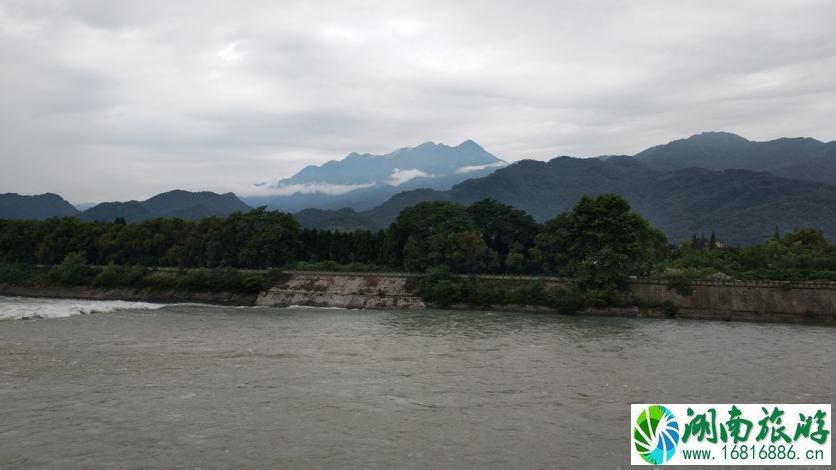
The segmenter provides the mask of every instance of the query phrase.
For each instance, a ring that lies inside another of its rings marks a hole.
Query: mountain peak
[[[469,148],[481,150],[485,150],[481,146],[471,139],[467,139],[458,145],[457,148]]]
[[[404,147],[383,155],[361,154],[353,152],[341,160],[333,160],[319,166],[309,166],[292,177],[278,181],[275,189],[280,189],[298,185],[317,185],[318,187],[339,185],[343,187],[367,187],[370,183],[379,187],[391,183],[394,175],[401,175],[406,172],[416,175],[423,179],[439,179],[445,177],[452,177],[458,181],[451,183],[446,182],[440,185],[446,187],[466,178],[458,175],[485,170],[489,173],[497,163],[503,161],[488,152],[472,140],[469,139],[454,147],[431,141],[424,142],[414,147]],[[428,182],[433,187],[439,186]],[[467,174],[471,177],[479,175]]]
[[[177,217],[187,219],[194,219],[212,216],[226,216],[234,212],[244,212],[252,209],[231,193],[220,194],[207,191],[193,192],[179,189],[175,189],[154,196],[144,201],[113,202],[100,204],[81,212],[80,217],[84,220],[100,220],[109,221],[122,216],[129,222],[134,222],[156,217]]]
[[[455,146],[451,146],[433,141],[427,141],[411,147],[403,147],[381,155],[352,153],[341,160],[332,160],[323,164],[308,166],[291,177],[280,180],[269,187],[271,193],[256,195],[244,199],[251,204],[266,205],[272,208],[293,212],[306,208],[334,209],[347,206],[359,210],[373,207],[399,191],[406,191],[422,187],[440,190],[448,189],[461,181],[490,174],[498,168],[506,166],[506,162],[491,154],[470,138]]]
[[[635,155],[636,159],[653,169],[667,171],[686,168],[699,167],[715,170],[742,169],[757,171],[767,171],[781,177],[832,184],[836,179],[836,159],[828,157],[829,145],[811,138],[782,138],[769,141],[751,141],[735,134],[724,132],[704,132],[685,139],[675,140],[667,144],[652,147]]]
[[[76,215],[79,212],[71,204],[58,195],[53,193],[47,193],[39,195],[26,196],[15,193],[0,194],[0,219],[46,219],[52,217],[63,217]]]
[[[706,131],[694,135],[684,140],[691,141],[698,141],[703,143],[722,144],[747,143],[750,141],[739,135],[733,133],[722,131]]]

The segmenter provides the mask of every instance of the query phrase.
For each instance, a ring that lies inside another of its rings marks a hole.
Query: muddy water
[[[293,308],[284,309],[141,305],[137,308],[49,319],[0,321],[0,468],[276,467],[285,468],[626,468],[628,464],[629,402],[799,402],[832,403],[836,386],[836,328],[807,326],[636,319],[591,318],[528,314],[432,311],[358,311]],[[10,299],[0,300],[0,311],[10,311]]]

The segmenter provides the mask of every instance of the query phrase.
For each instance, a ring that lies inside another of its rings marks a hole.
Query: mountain
[[[708,233],[713,230],[729,244],[748,244],[761,241],[772,235],[776,224],[784,231],[803,226],[814,226],[823,229],[830,240],[836,240],[836,186],[816,182],[792,180],[767,173],[744,170],[715,170],[692,168],[670,171],[658,171],[631,157],[612,157],[605,160],[559,157],[547,162],[523,160],[484,177],[465,181],[446,191],[419,190],[400,194],[374,209],[355,213],[359,217],[369,220],[371,228],[384,227],[394,219],[402,208],[425,200],[446,200],[468,204],[486,198],[491,198],[526,211],[542,222],[572,207],[583,194],[595,195],[605,192],[613,192],[625,197],[636,211],[644,215],[652,224],[665,232],[671,241],[686,239],[694,233]],[[320,227],[328,227],[329,218],[320,213]]]
[[[98,203],[92,202],[85,202],[83,203],[77,203],[73,204],[75,208],[79,211],[83,211],[95,206]]]
[[[290,178],[280,180],[269,188],[271,195],[245,197],[246,202],[255,206],[266,205],[271,208],[294,212],[305,208],[336,209],[348,207],[360,210],[373,208],[383,202],[396,193],[418,188],[447,189],[464,180],[489,174],[506,163],[488,152],[472,140],[468,140],[454,147],[429,142],[413,147],[402,148],[388,154],[380,155],[351,153],[342,160],[328,162],[319,166],[308,166]]]
[[[765,171],[788,178],[836,184],[836,141],[826,143],[810,138],[783,138],[764,142],[750,141],[738,135],[722,132],[706,132],[650,148],[635,155],[636,159],[653,169],[667,171],[671,170],[696,167],[719,170],[726,169],[745,169],[757,171]]]
[[[245,204],[232,193],[220,194],[209,192],[191,192],[180,190],[175,190],[157,195],[144,201],[112,202],[101,203],[80,213],[79,217],[83,220],[91,220],[112,221],[118,217],[122,217],[129,222],[135,222],[153,218],[168,217],[175,217],[187,219],[197,219],[212,216],[226,216],[234,212],[243,211],[249,211],[251,208]]]
[[[490,197],[523,209],[542,221],[570,208],[582,194],[617,193],[624,197],[655,226],[663,230],[673,242],[686,238],[695,233],[707,233],[714,229],[720,237],[733,244],[749,244],[764,240],[772,234],[776,225],[786,230],[801,226],[815,226],[823,229],[830,239],[836,239],[836,186],[813,182],[792,180],[767,173],[744,170],[727,170],[719,171],[694,168],[664,172],[653,170],[632,158],[618,157],[605,160],[560,157],[547,162],[526,161],[484,178],[464,182],[450,190],[449,200],[467,203]]]
[[[306,228],[324,228],[338,230],[370,229],[374,230],[386,228],[400,213],[403,209],[422,202],[437,200],[446,200],[450,198],[448,192],[422,188],[396,194],[375,208],[359,212],[349,208],[345,208],[337,210],[313,209],[305,209],[294,214],[300,225]]]
[[[297,192],[287,195],[268,195],[248,196],[243,198],[244,202],[253,207],[267,206],[268,208],[288,212],[293,212],[308,208],[328,209],[353,208],[360,210],[371,209],[400,191],[414,189],[412,185],[407,184],[404,188],[395,187],[388,185],[356,188],[339,194],[329,194],[321,192]],[[449,189],[450,185],[438,189]]]
[[[0,219],[34,219],[41,220],[53,217],[59,217],[72,216],[77,214],[78,210],[65,200],[58,195],[51,193],[29,196],[21,195],[14,193],[0,194]]]

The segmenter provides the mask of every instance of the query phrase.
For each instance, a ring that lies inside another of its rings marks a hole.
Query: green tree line
[[[674,245],[616,194],[603,194],[595,197],[583,196],[574,208],[540,225],[529,214],[493,200],[483,200],[468,206],[447,202],[425,202],[408,208],[384,231],[335,231],[302,229],[292,215],[260,208],[249,212],[192,221],[173,218],[154,219],[138,223],[81,221],[75,218],[57,218],[44,221],[0,220],[0,263],[8,265],[58,265],[70,254],[92,265],[151,266],[190,268],[277,268],[299,266],[337,268],[342,265],[422,272],[438,267],[452,273],[485,273],[550,275],[570,278],[585,290],[618,288],[631,276],[671,276],[690,277],[723,276],[736,278],[789,280],[836,279],[836,251],[817,229],[803,229],[745,248],[720,248],[713,234],[709,242],[701,239]]]

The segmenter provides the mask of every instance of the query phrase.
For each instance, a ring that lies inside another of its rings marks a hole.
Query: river
[[[772,324],[584,317],[475,311],[358,311],[305,308],[241,308],[194,305],[98,304],[0,298],[0,310],[7,317],[57,316],[62,318],[0,321],[0,468],[88,468],[191,467],[214,468],[628,468],[629,403],[667,403],[832,403],[836,386],[836,328]],[[96,310],[103,313],[65,315]]]

